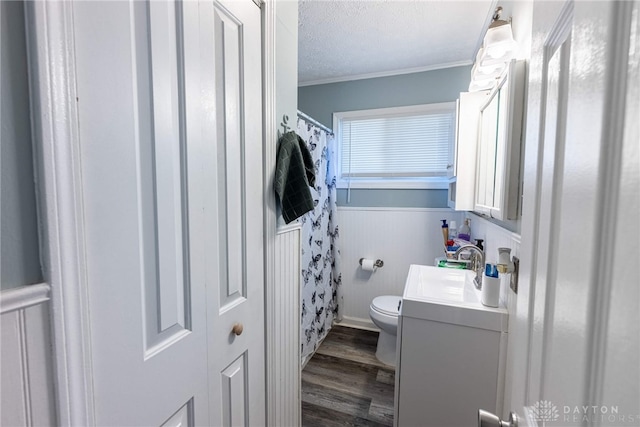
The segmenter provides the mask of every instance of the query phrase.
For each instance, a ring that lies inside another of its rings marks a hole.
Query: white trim
[[[277,0],[265,0],[262,10],[263,38],[263,95],[264,117],[263,179],[264,183],[263,209],[264,217],[264,271],[265,323],[265,353],[266,377],[265,385],[266,425],[276,425],[281,410],[278,406],[277,392],[279,379],[277,377],[278,335],[281,331],[277,315],[274,311],[277,306],[275,287],[276,277],[276,268],[275,253],[277,224],[275,195],[273,189],[273,181],[275,173],[275,161],[276,155],[278,122],[276,116],[276,35],[277,18],[276,14]]]
[[[374,323],[369,319],[364,319],[353,317],[347,316],[343,316],[343,320],[340,322],[335,322],[334,326],[336,325],[369,331],[380,332],[380,329],[376,327]]]
[[[0,314],[4,314],[13,311],[22,309],[45,302],[50,300],[50,286],[46,283],[41,283],[0,291]]]
[[[359,118],[382,117],[399,116],[418,113],[429,113],[437,111],[450,112],[455,113],[456,109],[456,100],[437,103],[421,104],[393,107],[358,110],[335,112],[333,114],[333,126],[335,130],[339,120],[346,118]]]
[[[391,211],[395,212],[399,211],[406,212],[436,212],[449,213],[456,212],[452,209],[448,208],[428,208],[406,207],[356,207],[338,206],[337,209],[339,211]]]
[[[629,88],[634,83],[629,83],[629,71],[640,56],[635,49],[630,52],[630,45],[634,42],[632,25],[634,2],[619,2],[611,6],[611,13],[616,23],[608,41],[612,48],[608,60],[609,75],[604,105],[608,107],[605,111],[603,133],[600,138],[607,143],[601,143],[601,168],[599,186],[596,193],[600,208],[598,215],[600,221],[598,254],[595,265],[591,265],[590,302],[592,316],[589,320],[590,335],[588,339],[588,367],[591,374],[587,376],[587,402],[602,402],[607,377],[606,372],[607,349],[611,347],[609,337],[611,311],[618,308],[611,307],[612,281],[614,265],[613,258],[618,251],[612,250],[617,247],[616,235],[619,201],[623,189],[627,186],[621,169],[624,146],[637,146],[637,135],[629,135],[624,122],[638,119],[627,111],[627,95]]]
[[[339,189],[400,189],[448,189],[449,179],[445,177],[427,177],[423,178],[396,178],[364,179],[352,178],[350,183],[347,179],[339,179],[336,183],[336,188]]]
[[[34,142],[38,188],[39,220],[43,224],[42,249],[45,279],[51,286],[51,317],[57,422],[61,426],[95,426],[88,302],[88,285],[86,277],[85,240],[81,197],[82,193],[81,162],[75,87],[76,83],[73,30],[73,2],[26,2],[26,13]]]
[[[474,62],[470,59],[468,60],[456,61],[442,64],[409,68],[387,71],[367,73],[345,76],[327,78],[301,82],[298,83],[298,87],[302,87],[335,83],[359,80],[370,79],[417,73],[453,68],[470,65]],[[481,40],[484,33],[481,34]],[[493,15],[493,8],[491,13]]]

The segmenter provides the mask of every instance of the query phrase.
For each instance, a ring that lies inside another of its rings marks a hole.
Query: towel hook
[[[282,124],[281,122],[280,126],[283,127],[283,134],[289,132],[291,129],[288,124],[289,117],[287,116],[289,115],[284,114],[283,117]]]

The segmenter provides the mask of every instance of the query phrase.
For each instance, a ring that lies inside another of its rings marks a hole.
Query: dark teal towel
[[[288,224],[314,208],[312,195],[309,187],[315,185],[315,175],[312,157],[303,139],[294,132],[287,132],[280,139],[277,154],[274,186],[281,203],[283,219]]]

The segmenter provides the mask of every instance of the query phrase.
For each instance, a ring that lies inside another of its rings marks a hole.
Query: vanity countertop
[[[413,264],[410,267],[405,286],[401,311],[402,316],[435,321],[503,332],[508,332],[508,311],[503,307],[494,308],[485,306],[480,301],[481,292],[475,288],[473,282],[475,271],[450,269]]]

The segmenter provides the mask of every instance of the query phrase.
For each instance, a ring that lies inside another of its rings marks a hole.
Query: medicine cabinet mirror
[[[480,127],[478,135],[475,202],[474,210],[481,214],[501,220],[517,219],[520,194],[520,160],[524,95],[524,61],[512,61],[504,78],[490,96],[488,101],[481,107]]]

